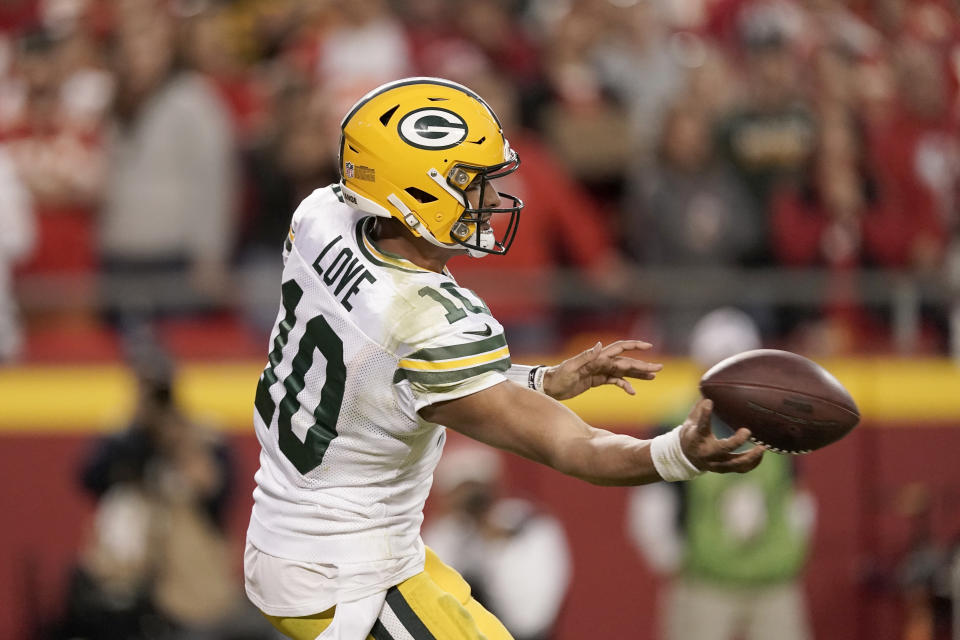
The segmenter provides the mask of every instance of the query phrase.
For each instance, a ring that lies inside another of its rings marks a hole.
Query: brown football
[[[703,375],[700,382],[700,390],[703,396],[713,401],[715,414],[732,428],[745,427],[751,429],[753,441],[779,453],[807,453],[841,439],[856,426],[860,418],[859,410],[850,394],[837,379],[818,364],[802,356],[787,351],[761,349],[741,353],[720,362]]]

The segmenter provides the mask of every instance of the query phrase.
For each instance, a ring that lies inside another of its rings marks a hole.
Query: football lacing
[[[749,438],[754,443],[765,447],[769,450],[779,454],[802,455],[810,453],[813,449],[799,450],[789,450],[783,449],[769,445],[761,440],[752,436]]]

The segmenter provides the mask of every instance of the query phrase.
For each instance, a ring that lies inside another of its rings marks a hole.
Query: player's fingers
[[[745,473],[751,471],[759,465],[766,449],[761,446],[757,446],[747,451],[736,455],[724,461],[711,462],[708,470],[716,472],[728,472]]]
[[[598,358],[601,352],[602,344],[601,342],[597,342],[593,347],[584,351],[577,355],[572,357],[563,363],[563,367],[572,369],[575,371],[588,364],[597,358]]]
[[[636,393],[631,383],[625,379],[621,378],[608,377],[605,382],[605,384],[611,384],[619,387],[623,390],[630,395],[635,395]]]
[[[697,403],[689,417],[695,422],[697,431],[700,436],[704,438],[710,437],[712,433],[711,430],[710,418],[712,410],[712,401],[702,397]]]
[[[749,438],[751,434],[750,430],[745,428],[740,428],[732,436],[717,441],[717,446],[721,451],[728,452],[734,451],[743,445]]]
[[[624,357],[618,357],[614,362],[615,366],[629,375],[633,375],[641,373],[657,372],[663,369],[664,364],[650,362]]]
[[[659,363],[652,363],[625,357],[610,358],[601,356],[585,365],[593,372],[615,377],[624,377],[643,378],[648,374],[660,372],[663,368],[663,365]]]
[[[652,348],[652,344],[644,341],[636,340],[621,340],[612,343],[603,348],[604,355],[613,356],[618,355],[624,351],[633,350],[647,350]]]

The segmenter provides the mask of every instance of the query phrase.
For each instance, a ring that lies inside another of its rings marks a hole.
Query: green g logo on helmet
[[[409,113],[400,120],[398,126],[398,132],[401,138],[410,145],[422,149],[442,150],[451,148],[459,144],[466,138],[468,131],[467,125],[461,117],[455,113],[446,109],[431,107],[417,109]]]

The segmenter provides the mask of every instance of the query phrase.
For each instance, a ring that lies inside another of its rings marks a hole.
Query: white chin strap
[[[453,245],[441,242],[421,222],[405,204],[394,194],[390,194],[387,198],[388,202],[398,209],[403,216],[405,223],[430,243],[445,249],[457,251],[465,251],[471,258],[481,258],[489,254],[485,252],[474,250],[457,243]],[[495,237],[492,229],[481,230],[480,242],[482,247],[492,249],[495,245]],[[475,242],[476,230],[476,224],[474,232],[468,237],[467,242]]]

